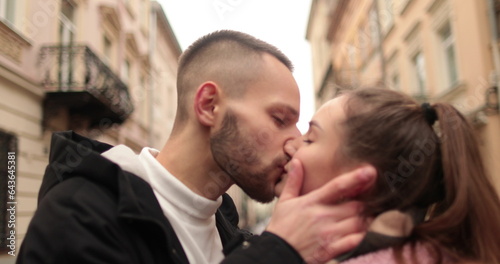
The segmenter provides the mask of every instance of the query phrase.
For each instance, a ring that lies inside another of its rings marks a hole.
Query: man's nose
[[[296,152],[300,146],[301,141],[301,137],[300,136],[293,139],[286,141],[284,148],[286,154],[291,158]]]
[[[294,141],[296,139],[301,137],[302,135],[300,131],[297,126],[293,126],[293,127],[289,133],[288,138],[285,142],[285,146],[289,141]]]

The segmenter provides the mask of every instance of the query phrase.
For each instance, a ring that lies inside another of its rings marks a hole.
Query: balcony
[[[44,105],[44,127],[50,129],[66,129],[83,130],[123,123],[134,110],[128,88],[112,70],[88,47],[84,45],[58,45],[41,47],[39,62],[41,73],[42,85],[46,93]],[[57,124],[54,128],[54,119],[58,119]]]

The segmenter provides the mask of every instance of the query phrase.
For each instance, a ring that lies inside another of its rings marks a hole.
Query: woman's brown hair
[[[374,216],[391,209],[405,210],[410,208],[433,209],[428,220],[416,226],[412,235],[412,240],[432,245],[439,261],[443,249],[448,254],[462,261],[478,261],[482,263],[493,264],[500,264],[500,200],[488,179],[480,154],[474,130],[464,116],[452,106],[444,103],[422,106],[411,98],[400,93],[381,88],[365,88],[351,91],[344,94],[347,98],[345,105],[347,119],[343,125],[346,141],[341,152],[346,158],[369,163],[376,167],[379,176],[373,189],[361,199],[366,203],[365,216]],[[435,120],[437,125],[431,125]]]

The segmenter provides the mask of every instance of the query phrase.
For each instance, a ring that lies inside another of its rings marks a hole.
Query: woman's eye
[[[310,144],[314,141],[308,139],[305,139],[302,141],[308,144]]]

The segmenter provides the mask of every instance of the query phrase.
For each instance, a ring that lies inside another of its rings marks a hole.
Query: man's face
[[[239,99],[232,99],[229,103],[219,130],[211,136],[211,148],[215,160],[223,170],[227,172],[235,183],[239,186],[252,198],[261,202],[270,202],[275,196],[274,190],[276,183],[280,181],[284,171],[283,167],[289,159],[284,150],[284,146],[286,142],[301,135],[296,126],[298,120],[300,107],[300,99],[298,87],[291,73],[281,62],[269,55],[265,55],[262,74],[261,78],[249,85],[244,96]]]

